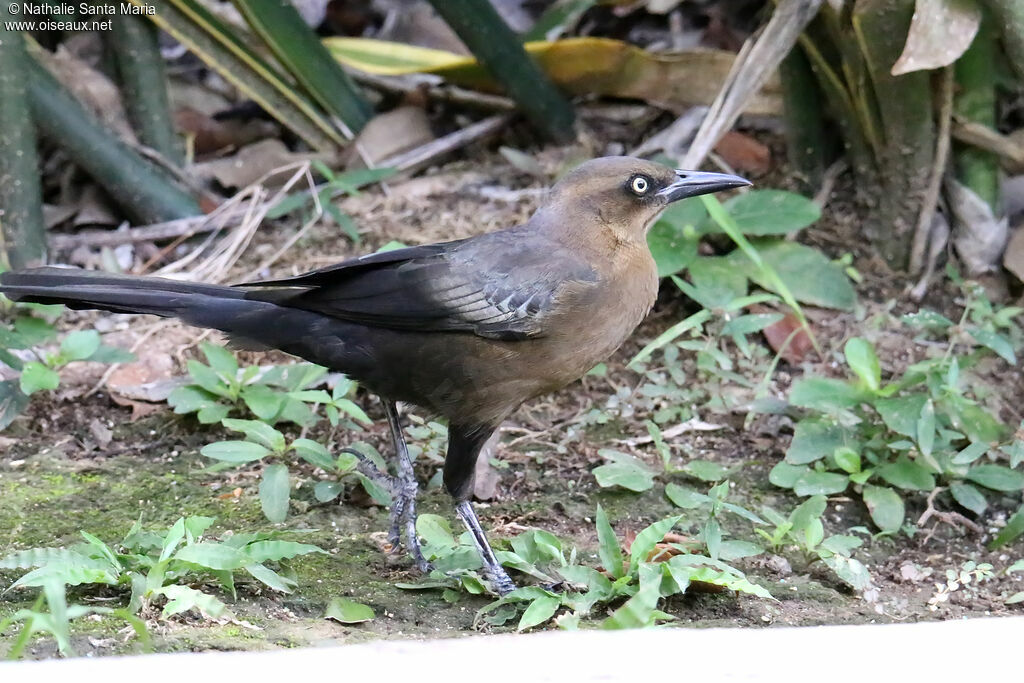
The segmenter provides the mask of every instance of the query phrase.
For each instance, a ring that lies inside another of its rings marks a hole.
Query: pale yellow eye
[[[631,180],[631,190],[638,195],[643,195],[648,191],[650,184],[646,178],[642,176],[637,176]]]

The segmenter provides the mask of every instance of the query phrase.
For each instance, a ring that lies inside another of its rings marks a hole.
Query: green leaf
[[[206,542],[199,542],[180,548],[173,556],[173,560],[192,563],[214,570],[232,570],[241,568],[250,561],[241,551],[222,543]]]
[[[254,562],[261,563],[268,561],[278,561],[312,553],[326,553],[322,549],[315,545],[282,540],[262,540],[247,544],[241,551]]]
[[[870,391],[877,392],[881,386],[881,370],[879,360],[871,343],[861,337],[853,337],[848,340],[844,347],[844,354],[848,365]]]
[[[728,476],[729,470],[719,464],[705,460],[691,460],[684,465],[680,471],[688,475],[707,482],[715,482],[723,480]]]
[[[292,442],[291,448],[295,450],[296,454],[311,464],[331,472],[335,466],[335,460],[327,449],[318,442],[304,438],[299,438]]]
[[[884,465],[877,469],[878,475],[888,483],[899,488],[910,490],[931,491],[935,486],[935,479],[931,472],[904,455],[900,455],[895,462]]]
[[[985,496],[975,487],[970,484],[962,482],[953,482],[950,486],[950,492],[955,501],[960,505],[978,515],[983,514],[988,505]]]
[[[282,523],[287,517],[290,495],[290,484],[288,470],[284,464],[272,464],[265,467],[259,487],[259,494],[262,510],[267,519],[275,523]]]
[[[646,562],[648,556],[655,547],[683,516],[679,515],[655,522],[637,534],[630,548],[630,574],[634,573],[641,562]]]
[[[755,245],[763,263],[773,269],[795,299],[803,303],[841,310],[852,310],[856,300],[856,294],[842,267],[833,263],[818,250],[795,242],[762,240]],[[767,290],[782,294],[773,282],[756,266],[741,254],[735,252],[729,256],[735,266],[759,286]]]
[[[1008,520],[1006,525],[988,545],[989,550],[995,550],[1015,540],[1024,533],[1024,505]]]
[[[707,215],[702,203],[694,199],[672,203],[649,230],[647,238],[648,245],[657,265],[658,277],[664,277],[681,272],[695,260],[700,236],[696,227]]]
[[[84,360],[90,357],[100,348],[101,340],[99,333],[95,330],[80,330],[69,333],[64,339],[61,344],[60,351],[61,355],[68,361]]]
[[[666,495],[672,503],[678,507],[685,509],[693,509],[710,502],[711,500],[708,496],[687,487],[684,487],[674,483],[668,483],[665,488]]]
[[[245,463],[258,460],[270,454],[269,450],[260,444],[244,441],[221,441],[204,446],[200,451],[202,455],[213,459],[231,463]]]
[[[913,438],[917,438],[917,424],[924,406],[928,399],[925,394],[913,394],[901,397],[879,399],[874,402],[874,406],[889,429],[901,435]]]
[[[984,464],[971,467],[966,474],[967,479],[977,484],[993,490],[1005,492],[1015,492],[1024,489],[1024,474],[1018,471],[1010,469],[1004,466],[992,464]]]
[[[212,618],[218,618],[228,611],[225,604],[217,598],[187,586],[179,585],[169,585],[156,590],[156,594],[165,596],[168,600],[162,611],[162,617],[167,617],[194,609],[198,609],[203,613]]]
[[[996,333],[981,328],[971,327],[967,331],[977,342],[988,348],[1012,365],[1016,365],[1016,356],[1011,342],[1005,337]]]
[[[795,483],[793,487],[794,492],[799,496],[822,495],[836,494],[845,491],[849,483],[849,479],[847,475],[829,472],[820,472],[811,470],[802,475]]]
[[[343,485],[339,482],[333,481],[319,481],[314,486],[314,496],[319,502],[324,503],[331,501],[338,497],[341,493],[343,489]]]
[[[246,438],[267,448],[276,453],[284,452],[286,444],[284,435],[279,431],[264,422],[256,420],[246,420],[226,418],[221,423],[226,427],[232,430],[244,433]]]
[[[781,190],[766,189],[764,190],[751,190],[728,199],[723,204],[741,232],[750,236],[786,234],[802,229],[819,220],[821,211],[817,203],[801,195]],[[720,231],[710,224],[711,230]]]
[[[59,385],[60,379],[59,374],[42,363],[35,361],[30,361],[25,364],[20,377],[20,389],[27,397],[39,390],[55,390]]]
[[[599,555],[604,569],[617,579],[624,576],[623,556],[620,544],[609,522],[607,515],[599,504],[596,513],[596,529],[599,542]]]
[[[339,597],[331,599],[325,611],[324,618],[333,620],[343,624],[352,624],[366,622],[375,618],[374,611],[368,606],[343,597]]]
[[[592,471],[600,487],[610,487],[617,486],[638,492],[650,489],[654,483],[654,473],[645,463],[630,455],[609,449],[601,449],[598,454],[612,461],[611,463],[597,467]]]
[[[557,596],[543,596],[533,600],[524,612],[517,627],[517,631],[523,631],[546,622],[554,615],[561,603],[561,598]]]
[[[28,396],[21,391],[17,383],[12,380],[0,381],[0,431],[9,426],[13,421],[27,406],[29,401]]]
[[[897,532],[902,526],[905,515],[905,509],[903,500],[895,491],[887,487],[866,485],[863,490],[863,500],[867,506],[872,519],[882,532],[891,534]]]
[[[871,400],[871,395],[851,382],[838,379],[812,376],[800,379],[794,382],[789,394],[788,400],[791,405],[822,411],[829,409],[850,409]]]
[[[833,423],[815,418],[804,418],[795,426],[793,439],[785,455],[786,462],[792,465],[802,465],[814,462],[834,453],[838,448],[848,445],[849,433],[840,426]]]

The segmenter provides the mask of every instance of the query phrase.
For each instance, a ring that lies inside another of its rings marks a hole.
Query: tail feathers
[[[0,291],[13,300],[49,304],[62,304],[75,309],[96,309],[122,313],[142,313],[168,317],[177,317],[193,325],[223,329],[240,316],[244,317],[267,308],[267,304],[244,300],[245,291],[224,286],[179,281],[162,278],[119,275],[73,269],[48,267],[0,274]]]

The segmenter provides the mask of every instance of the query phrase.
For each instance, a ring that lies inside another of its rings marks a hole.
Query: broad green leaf
[[[221,441],[204,446],[200,451],[202,455],[213,459],[231,463],[245,463],[259,460],[270,454],[269,450],[260,444],[244,441]]]
[[[888,483],[899,488],[910,490],[931,491],[935,486],[935,480],[933,474],[923,467],[904,455],[900,455],[895,462],[884,465],[877,469],[878,475]]]
[[[814,462],[834,453],[838,447],[848,446],[849,435],[842,427],[831,422],[814,418],[806,418],[797,423],[794,430],[794,435],[785,457],[786,462],[792,465],[802,465]]]
[[[723,202],[725,208],[736,223],[741,232],[750,236],[758,236],[790,233],[806,227],[819,220],[821,213],[819,206],[813,201],[798,194],[781,190],[766,189],[764,190],[751,190],[734,196]],[[706,228],[715,231],[721,231],[711,222]]]
[[[612,461],[608,464],[599,466],[592,471],[599,485],[603,487],[619,486],[626,489],[639,492],[650,489],[654,483],[654,473],[645,463],[630,455],[609,449],[602,449],[599,454]]]
[[[165,596],[168,600],[162,611],[162,617],[167,617],[194,609],[197,609],[211,618],[217,618],[228,612],[225,604],[215,597],[187,586],[179,585],[169,585],[161,588],[156,592]]]
[[[517,626],[517,631],[523,631],[546,622],[554,615],[561,603],[561,598],[557,596],[544,596],[534,599],[524,612]]]
[[[74,331],[68,334],[61,343],[60,352],[64,359],[68,361],[84,360],[90,357],[100,348],[101,340],[99,333],[95,329]]]
[[[352,624],[365,622],[374,619],[375,615],[373,609],[366,605],[347,598],[339,597],[330,600],[324,614],[324,618],[333,620],[343,624]]]
[[[221,421],[224,426],[232,430],[244,433],[247,439],[278,453],[284,452],[286,444],[284,434],[264,422],[257,420],[247,420],[227,418]]]
[[[993,490],[1005,492],[1016,492],[1024,488],[1024,473],[1000,465],[990,464],[984,464],[971,467],[966,474],[967,479],[977,484]]]
[[[879,360],[871,343],[860,337],[853,337],[848,340],[844,347],[844,353],[848,365],[870,391],[877,392],[881,386],[881,370]]]
[[[259,487],[259,495],[262,509],[267,519],[273,523],[282,523],[287,517],[290,495],[290,484],[287,466],[278,463],[269,465],[264,468],[263,475]]]
[[[648,233],[647,239],[648,245],[657,265],[659,278],[680,273],[697,258],[697,249],[700,237],[696,227],[707,215],[702,203],[695,199],[674,202],[664,211]]]
[[[856,300],[856,294],[842,267],[833,263],[818,250],[793,242],[786,241],[760,240],[755,245],[763,263],[772,268],[798,302],[842,310],[852,310]],[[781,294],[774,283],[743,255],[735,252],[729,256],[735,265],[760,287]]]
[[[960,505],[976,514],[981,515],[986,510],[988,505],[985,497],[977,488],[970,484],[962,482],[953,482],[950,486],[950,492],[955,501]]]
[[[707,482],[714,482],[723,480],[729,473],[728,469],[716,463],[705,460],[692,460],[683,465],[680,471],[688,475]]]
[[[41,390],[55,390],[59,385],[60,379],[59,374],[42,363],[35,361],[31,361],[24,364],[20,379],[20,391],[27,396]]]
[[[679,515],[661,520],[653,523],[637,534],[630,548],[630,574],[634,573],[641,562],[646,562],[648,556],[655,547],[683,516]]]
[[[172,556],[174,560],[192,563],[214,570],[232,570],[241,568],[250,561],[240,550],[221,543],[207,542],[201,542],[182,547]]]
[[[1012,365],[1016,365],[1016,356],[1011,342],[1005,337],[996,333],[980,328],[973,327],[968,329],[968,333],[979,343],[988,348]]]
[[[279,561],[283,559],[289,559],[297,556],[314,553],[326,553],[322,549],[315,545],[282,540],[262,540],[247,544],[241,551],[254,562],[261,563],[268,561]]]
[[[811,470],[800,477],[794,484],[793,489],[796,494],[800,496],[837,494],[845,491],[849,483],[849,477],[844,474],[829,472],[820,472]]]
[[[925,394],[913,394],[901,397],[879,399],[875,401],[874,406],[889,429],[901,435],[913,438],[917,438],[917,424],[924,406],[928,399]]]
[[[885,533],[891,534],[897,532],[902,526],[905,515],[904,501],[892,488],[868,485],[863,488],[863,499],[875,524]]]
[[[599,554],[603,567],[616,579],[624,576],[623,555],[619,542],[605,512],[599,504],[596,514],[596,528],[599,544]]]

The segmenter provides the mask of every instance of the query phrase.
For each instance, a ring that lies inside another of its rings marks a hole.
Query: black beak
[[[657,196],[664,198],[669,203],[690,197],[717,192],[724,190],[753,185],[750,181],[735,175],[698,171],[690,171],[677,169],[676,174],[678,179],[658,192]]]

